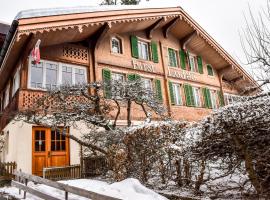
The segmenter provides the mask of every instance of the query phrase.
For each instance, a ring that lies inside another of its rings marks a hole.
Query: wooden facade
[[[164,8],[144,8],[132,7],[123,9],[113,8],[106,10],[86,10],[73,12],[69,10],[58,12],[42,11],[37,15],[26,12],[20,13],[16,19],[16,23],[11,28],[12,34],[9,39],[9,48],[2,50],[3,57],[0,61],[1,66],[0,75],[1,107],[2,112],[0,123],[2,131],[10,121],[9,115],[13,111],[29,108],[34,104],[36,100],[46,92],[46,87],[55,87],[67,80],[74,83],[83,78],[88,82],[100,81],[104,79],[104,71],[115,77],[123,79],[129,79],[129,75],[136,74],[145,80],[146,86],[158,90],[161,99],[173,119],[194,121],[198,120],[211,113],[212,109],[223,105],[228,100],[224,98],[226,94],[239,95],[247,88],[258,85],[229,54],[180,7]],[[41,154],[34,151],[35,143],[35,133],[37,129],[32,127],[33,137],[32,141],[33,153],[32,172],[40,176],[42,167],[69,165],[69,150],[64,151],[55,160],[63,160],[53,165],[49,164],[48,153],[51,149],[46,149]],[[33,68],[29,55],[38,39],[41,39],[41,63],[39,68]],[[43,72],[55,69],[57,76],[55,80],[48,78],[53,82],[48,83],[47,75],[41,74],[39,81],[32,73],[37,73],[37,69]],[[142,121],[143,113],[141,109],[134,107],[133,120]],[[49,130],[44,130],[48,143],[47,148],[51,145]],[[126,113],[122,111],[119,119],[126,119]],[[68,149],[68,141],[66,141],[66,149]]]

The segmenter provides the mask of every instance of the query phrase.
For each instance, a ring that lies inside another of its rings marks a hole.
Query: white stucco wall
[[[4,148],[4,161],[6,162],[10,162],[15,161],[17,164],[17,169],[21,169],[23,171],[27,173],[32,173],[32,125],[26,123],[20,122],[11,122],[3,129],[4,133],[9,135],[8,137],[8,141],[5,142],[8,146]]]
[[[11,162],[15,161],[17,164],[17,169],[21,169],[24,172],[28,173],[32,173],[32,125],[24,122],[16,122],[12,121],[3,130],[5,135],[9,134],[5,137],[8,141],[5,141],[5,146],[3,149],[2,157],[1,159],[5,162]],[[70,139],[70,164],[80,164],[80,145],[74,141]],[[77,127],[70,127],[70,133],[77,137],[80,137],[82,133],[87,133],[87,128],[79,123],[78,123]]]

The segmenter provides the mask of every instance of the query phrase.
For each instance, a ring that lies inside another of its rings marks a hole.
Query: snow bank
[[[91,191],[125,200],[166,200],[168,199],[158,194],[142,185],[137,179],[130,178],[125,180],[111,184],[104,182],[96,180],[84,179],[71,180],[65,181],[61,181],[62,183],[85,189]],[[54,188],[43,185],[36,185],[31,182],[30,181],[29,186],[36,189],[40,191],[51,195],[57,198],[64,199],[64,192]],[[23,197],[18,194],[18,189],[13,187],[3,187],[5,188],[0,188],[0,192],[5,192],[15,196],[18,198]],[[75,196],[77,195],[69,194],[69,200],[83,200],[87,198]],[[35,197],[30,194],[27,194],[27,200],[35,200],[40,198]]]

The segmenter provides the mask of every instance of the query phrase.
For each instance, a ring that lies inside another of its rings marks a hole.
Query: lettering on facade
[[[154,72],[154,66],[151,64],[147,63],[139,62],[135,60],[132,60],[132,64],[134,69],[144,71],[150,72]]]
[[[182,70],[180,71],[171,71],[169,68],[168,70],[168,76],[176,78],[184,79],[188,80],[192,80],[192,81],[196,80],[195,74],[191,72]]]

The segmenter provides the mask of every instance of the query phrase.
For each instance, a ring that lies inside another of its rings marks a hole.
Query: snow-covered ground
[[[125,200],[166,200],[168,199],[158,194],[142,185],[137,179],[129,178],[119,182],[109,184],[105,182],[96,180],[86,179],[79,179],[75,180],[61,181],[62,183],[81,188],[94,192],[105,195],[118,198]],[[52,195],[52,196],[60,199],[64,199],[64,192],[57,189],[40,184],[35,185],[35,184],[31,182],[27,185],[44,193]],[[0,192],[4,192],[12,195],[18,198],[23,197],[19,193],[18,189],[14,187],[4,187],[0,188]],[[68,198],[71,200],[83,200],[87,198],[79,197],[70,193]],[[40,199],[30,194],[27,194],[27,200],[37,200]]]

